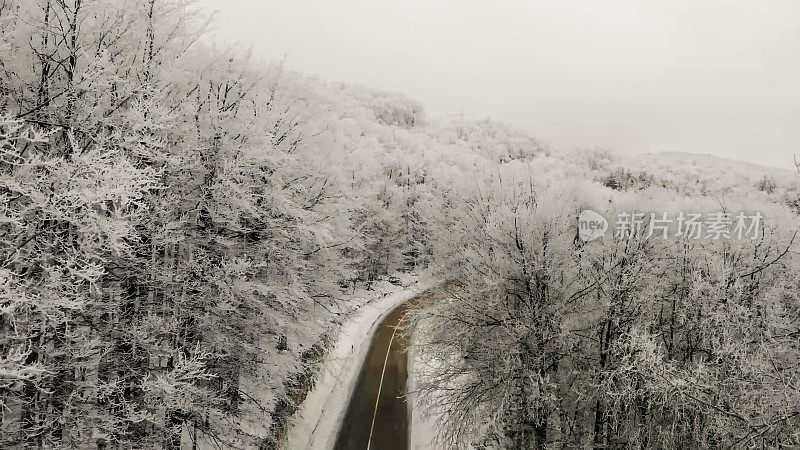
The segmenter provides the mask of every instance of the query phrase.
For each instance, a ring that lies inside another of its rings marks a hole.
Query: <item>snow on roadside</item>
[[[435,441],[439,431],[438,423],[442,420],[444,412],[432,405],[422,405],[418,398],[415,384],[422,382],[438,365],[444,363],[440,360],[431,361],[429,354],[424,361],[419,351],[421,343],[424,339],[420,336],[424,333],[427,327],[419,323],[413,329],[408,349],[408,378],[407,382],[409,427],[408,432],[408,449],[413,450],[431,450],[444,449],[445,447]],[[438,397],[441,393],[437,391],[429,394]]]
[[[427,450],[440,448],[435,441],[438,429],[436,423],[436,418],[431,414],[424,415],[419,411],[415,411],[414,407],[416,396],[414,385],[418,375],[415,369],[421,362],[418,357],[416,349],[417,336],[420,330],[415,330],[412,335],[410,344],[408,348],[408,371],[407,390],[408,394],[407,401],[409,413],[409,450]]]
[[[318,379],[290,423],[286,447],[290,449],[333,449],[340,422],[343,418],[362,365],[367,353],[374,333],[383,318],[398,305],[434,285],[432,281],[414,280],[403,289],[365,302],[342,326],[336,344],[325,357]]]

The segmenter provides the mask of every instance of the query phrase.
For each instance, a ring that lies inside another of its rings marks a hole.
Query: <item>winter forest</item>
[[[426,294],[405,316],[398,332],[406,336],[408,358],[413,359],[413,415],[430,424],[432,448],[794,448],[800,446],[800,237],[800,178],[790,157],[781,171],[705,155],[655,154],[624,157],[598,148],[556,149],[521,131],[488,118],[428,118],[423,105],[401,94],[324,80],[254,56],[245,47],[212,43],[204,37],[211,17],[188,0],[0,0],[0,448],[255,448],[301,448],[289,438],[303,403],[325,374],[324,363],[347,333],[341,331],[371,302],[419,286]],[[741,239],[713,239],[704,233],[645,233],[657,218],[695,212],[729,214],[732,234],[738,213],[759,218]],[[579,216],[587,208],[609,219],[607,234],[597,239],[582,240]],[[643,211],[642,233],[619,233],[617,217]]]

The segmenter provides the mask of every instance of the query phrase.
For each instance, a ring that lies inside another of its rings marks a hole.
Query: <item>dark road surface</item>
[[[367,449],[371,429],[373,425],[373,414],[375,414],[370,450],[408,449],[408,411],[406,402],[407,356],[405,349],[408,340],[399,329],[395,334],[395,328],[411,306],[411,302],[406,302],[389,313],[374,335],[337,438],[335,450]],[[380,400],[376,409],[376,398],[380,388]],[[383,381],[381,386],[381,376],[383,372]]]

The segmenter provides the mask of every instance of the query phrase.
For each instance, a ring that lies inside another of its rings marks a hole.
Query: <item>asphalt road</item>
[[[370,449],[377,450],[408,449],[408,410],[405,398],[407,374],[407,355],[405,351],[407,339],[400,330],[395,332],[396,327],[411,306],[411,302],[406,302],[389,313],[376,331],[364,362],[346,414],[338,434],[335,450],[367,449],[372,434]],[[376,405],[379,389],[380,399]]]

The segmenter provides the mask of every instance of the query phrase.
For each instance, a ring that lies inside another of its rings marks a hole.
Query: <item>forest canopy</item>
[[[762,174],[742,180],[715,160],[684,161],[676,155],[623,160],[601,150],[554,151],[539,140],[491,120],[437,120],[426,117],[423,105],[400,94],[328,82],[254,59],[247,49],[210,43],[203,37],[208,21],[188,0],[0,0],[0,447],[173,448],[200,439],[235,448],[274,448],[343,318],[355,307],[349,295],[397,272],[428,273],[447,282],[439,300],[417,313],[414,323],[423,362],[420,402],[440,414],[441,442],[453,447],[634,446],[646,447],[763,445],[800,446],[800,303],[795,252],[799,188],[793,173]],[[612,217],[622,211],[759,211],[765,219],[754,240],[615,239],[612,233],[592,243],[578,240],[575,219],[586,207]]]

